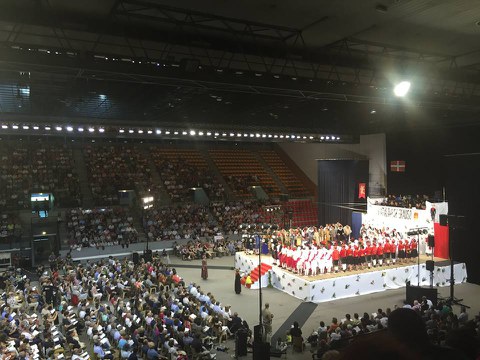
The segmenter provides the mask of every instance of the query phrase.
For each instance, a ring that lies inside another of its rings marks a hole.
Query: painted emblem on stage
[[[347,289],[351,286],[348,284],[347,284],[345,285],[345,289]]]
[[[369,283],[372,285],[376,284],[375,283],[375,280],[373,280]]]
[[[334,293],[333,292],[332,298],[336,298],[336,294]]]
[[[326,288],[322,287],[321,292],[322,293],[324,293],[325,289]]]
[[[360,295],[360,293],[358,289],[357,292],[356,291],[355,295]]]

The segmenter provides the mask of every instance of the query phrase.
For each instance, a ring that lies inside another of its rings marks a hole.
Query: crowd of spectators
[[[138,233],[133,224],[133,217],[129,213],[126,208],[119,207],[107,208],[85,209],[78,208],[70,210],[66,215],[66,225],[70,243],[72,248],[92,247],[101,248],[112,245],[121,245],[127,248],[130,243],[138,242]]]
[[[251,197],[252,195],[250,188],[255,185],[259,185],[260,181],[256,176],[250,175],[243,175],[245,176],[238,175],[234,176],[230,175],[225,177],[225,181],[226,181],[228,185],[237,196],[246,197]]]
[[[151,262],[134,263],[126,259],[120,260],[111,257],[97,262],[74,266],[66,261],[62,269],[53,268],[40,274],[39,285],[33,284],[20,273],[13,271],[1,279],[0,287],[5,293],[0,305],[0,352],[4,360],[47,359],[89,359],[89,355],[96,359],[166,359],[185,360],[194,356],[199,359],[212,359],[216,357],[214,343],[220,343],[241,329],[248,329],[248,325],[227,305],[223,305],[218,298],[194,283],[186,284],[174,268],[170,268],[158,257],[154,257]]]
[[[394,207],[411,208],[415,208],[421,210],[426,210],[426,202],[430,198],[426,195],[394,195],[390,194],[385,198],[375,200],[373,204],[377,205]]]
[[[131,146],[97,145],[99,146],[89,145],[84,148],[85,163],[87,167],[88,177],[91,187],[93,199],[96,205],[118,205],[118,190],[134,190],[138,192],[146,192],[153,187],[150,168],[147,158],[137,147]]]
[[[61,144],[23,144],[3,142],[0,152],[0,210],[8,209],[13,210],[30,208],[30,192],[50,192],[54,194],[57,206],[66,205],[78,206],[81,201],[78,177],[76,172],[71,149]]]
[[[207,207],[194,204],[187,204],[183,205],[148,209],[144,211],[143,222],[146,235],[151,241],[168,240],[193,239],[203,237],[212,236],[220,231],[211,218]]]
[[[224,234],[234,234],[238,233],[239,226],[243,224],[256,224],[263,223],[265,219],[264,219],[262,207],[263,203],[255,200],[248,200],[244,201],[239,201],[223,203],[210,203],[210,210],[218,225],[218,228],[222,229]]]
[[[186,243],[181,245],[174,243],[173,250],[174,248],[174,254],[184,260],[197,260],[202,259],[205,254],[205,258],[211,258],[234,255],[238,251],[242,251],[244,247],[243,241],[240,239],[236,241],[232,240],[227,240],[222,237],[213,241],[191,240]]]
[[[5,243],[7,239],[11,239],[22,236],[22,228],[20,220],[15,214],[2,213],[0,216],[0,243]]]
[[[201,168],[194,164],[189,163],[187,160],[180,158],[174,160],[157,158],[156,161],[157,165],[157,169],[162,179],[164,185],[172,200],[176,202],[191,201],[191,188],[203,188],[210,200],[222,200],[225,196],[225,191],[223,186],[210,169],[206,168]]]
[[[316,359],[348,359],[357,351],[362,351],[361,358],[377,358],[383,354],[396,352],[400,359],[416,358],[425,359],[476,359],[480,349],[478,345],[478,336],[480,328],[480,316],[470,319],[465,307],[461,306],[461,311],[459,315],[454,314],[451,306],[442,301],[434,304],[424,296],[420,301],[415,300],[413,304],[408,304],[401,308],[395,307],[393,311],[389,308],[372,313],[363,313],[345,314],[343,320],[333,316],[330,322],[320,321],[318,329],[305,339],[316,351]],[[280,338],[275,340],[278,348],[286,342]],[[292,341],[290,331],[287,331],[286,340]],[[373,344],[377,344],[381,348],[376,348]]]

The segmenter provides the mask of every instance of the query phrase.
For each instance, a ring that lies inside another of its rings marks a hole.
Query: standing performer
[[[355,271],[361,267],[361,250],[359,247],[359,245],[354,245],[354,253],[353,251],[354,260],[353,265]]]
[[[377,265],[377,249],[378,249],[377,245],[376,238],[374,238],[373,243],[371,247],[371,251],[372,263],[373,267],[376,267]]]
[[[332,245],[326,250],[325,257],[325,267],[327,271],[327,273],[330,273],[332,271],[333,267],[333,262],[332,258],[333,254],[333,247]]]
[[[208,272],[206,256],[204,254],[202,258],[201,269],[201,276],[203,280],[207,280],[208,278]]]
[[[398,247],[398,258],[400,263],[404,263],[405,261],[406,254],[405,251],[405,245],[402,240],[399,240]]]
[[[390,256],[392,263],[392,265],[395,265],[396,261],[396,256],[397,246],[395,240],[396,239],[392,239],[390,246]]]
[[[344,273],[346,271],[347,267],[347,249],[345,244],[342,244],[341,249],[339,253],[341,266]]]
[[[239,269],[236,269],[235,274],[235,278],[234,287],[236,295],[241,293],[241,278],[240,274]]]
[[[347,249],[347,258],[348,270],[351,271],[353,267],[354,263],[354,245],[352,242]]]
[[[366,241],[365,256],[366,260],[368,269],[370,269],[372,265],[372,248],[369,240]]]
[[[391,265],[390,264],[390,242],[388,238],[386,238],[383,250],[384,254],[384,259],[387,266]]]
[[[410,243],[410,254],[411,258],[413,261],[414,262],[418,255],[418,244],[416,239],[412,239]]]
[[[380,267],[383,266],[384,254],[384,249],[383,244],[379,242],[377,248],[377,260],[378,264]]]
[[[333,261],[333,265],[334,267],[335,273],[338,273],[339,267],[340,252],[339,251],[335,243],[334,243],[331,257]]]

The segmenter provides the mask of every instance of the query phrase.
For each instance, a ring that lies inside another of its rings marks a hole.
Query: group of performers
[[[296,247],[292,246],[282,246],[282,244],[277,244],[277,248],[273,251],[272,255],[278,265],[287,270],[307,276],[333,272],[359,270],[370,268],[394,265],[398,262],[403,263],[414,261],[418,254],[416,239],[406,240],[386,240],[382,242],[375,240],[371,241],[365,238],[365,241],[359,240],[341,242],[335,242],[330,245],[321,244],[318,247],[313,244]]]
[[[350,227],[339,224],[333,224],[319,229],[313,227],[301,229],[280,230],[275,232],[252,236],[246,242],[246,253],[260,251],[264,254],[270,253],[274,259],[274,263],[289,271],[307,276],[333,272],[359,270],[393,265],[400,263],[415,262],[418,255],[418,244],[416,238],[407,238],[394,229],[377,229],[372,227],[362,226],[359,239],[352,239]]]

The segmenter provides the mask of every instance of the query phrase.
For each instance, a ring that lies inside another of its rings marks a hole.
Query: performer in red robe
[[[338,273],[339,267],[340,252],[339,251],[336,245],[336,243],[333,247],[332,257],[335,273]]]

